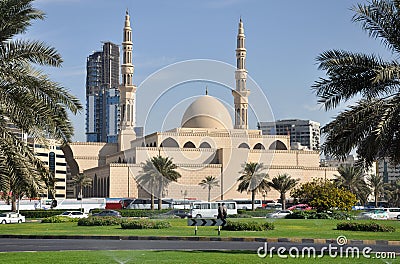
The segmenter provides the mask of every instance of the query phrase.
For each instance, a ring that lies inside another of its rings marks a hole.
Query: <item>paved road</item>
[[[0,241],[0,252],[31,251],[49,251],[72,250],[248,250],[256,252],[260,247],[265,248],[267,245],[267,251],[275,247],[275,250],[282,246],[288,251],[291,247],[295,247],[301,251],[303,247],[315,247],[318,252],[323,247],[329,246],[325,244],[314,244],[282,243],[269,243],[266,245],[264,242],[251,242],[229,241],[185,241],[173,240],[169,241],[163,240],[105,240],[83,239],[14,239],[2,238]],[[374,252],[393,252],[400,253],[400,246],[370,245]],[[360,251],[368,245],[357,245]],[[265,252],[262,249],[260,253]],[[334,244],[330,246],[338,246]],[[328,252],[326,248],[324,252]]]

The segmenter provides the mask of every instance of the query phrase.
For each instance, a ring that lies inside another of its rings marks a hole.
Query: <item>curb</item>
[[[215,237],[189,236],[105,236],[97,235],[91,236],[87,235],[0,235],[0,238],[29,239],[82,239],[105,240],[161,240],[184,241],[210,241],[241,242],[259,242],[278,243],[282,243],[311,244],[337,244],[336,239],[319,239],[297,238],[268,238],[246,237]],[[377,245],[400,246],[400,241],[396,240],[348,240],[346,245]]]

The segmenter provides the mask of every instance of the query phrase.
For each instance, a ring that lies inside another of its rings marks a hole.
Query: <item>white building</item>
[[[36,157],[46,164],[50,171],[54,173],[55,177],[55,191],[54,198],[61,199],[62,198],[66,198],[66,188],[67,164],[64,155],[63,151],[61,149],[60,145],[56,140],[50,139],[47,140],[46,144],[40,144],[33,139],[29,137],[28,143],[32,148]],[[43,194],[44,198],[53,198],[49,193]]]
[[[278,120],[274,122],[258,122],[257,126],[259,130],[261,130],[264,135],[289,135],[292,148],[297,148],[299,142],[303,146],[308,148],[308,149],[316,151],[320,149],[320,123],[310,120],[288,119],[286,120]]]

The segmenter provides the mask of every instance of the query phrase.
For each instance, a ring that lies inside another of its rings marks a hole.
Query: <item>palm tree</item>
[[[33,20],[44,19],[44,14],[40,11],[33,8],[31,2],[34,0],[1,0],[0,5],[0,134],[0,190],[11,195],[11,200],[15,201],[16,197],[23,195],[30,197],[36,197],[43,192],[46,184],[51,184],[53,177],[45,167],[34,155],[32,150],[19,138],[9,131],[7,127],[11,124],[37,140],[44,140],[47,136],[64,142],[70,142],[73,134],[73,127],[68,118],[68,111],[76,114],[82,107],[77,98],[70,95],[66,89],[51,80],[41,70],[35,69],[34,65],[60,67],[62,62],[60,54],[53,48],[39,41],[15,40],[14,37],[27,31]]]
[[[284,211],[286,208],[286,192],[294,188],[299,181],[301,179],[292,179],[289,175],[285,173],[286,174],[280,174],[272,179],[271,182],[268,182],[268,185],[280,193],[280,198],[282,203],[283,209]]]
[[[172,161],[172,158],[166,157],[165,158],[160,155],[157,156],[152,158],[144,163],[142,163],[143,167],[142,171],[136,179],[139,184],[151,195],[151,209],[154,210],[154,196],[158,196],[158,210],[161,210],[162,206],[162,196],[164,191],[168,185],[171,181],[175,181],[182,176],[176,171],[177,167]]]
[[[400,96],[399,89],[400,65],[396,60],[385,61],[378,56],[339,50],[331,50],[320,54],[317,58],[319,69],[326,71],[326,77],[320,79],[314,83],[313,88],[326,110],[336,108],[340,103],[345,102],[358,96],[362,97],[358,102],[339,114],[336,118],[321,129],[327,136],[323,147],[325,153],[343,160],[356,147],[359,160],[358,164],[368,168],[374,161],[387,156],[394,162],[400,162],[400,114]],[[400,48],[400,0],[372,0],[365,4],[360,4],[351,8],[354,12],[353,21],[361,23],[361,27],[372,37],[380,40],[393,54],[393,58],[399,58]]]
[[[242,175],[237,180],[239,183],[237,191],[241,192],[245,191],[247,192],[251,192],[252,208],[253,212],[255,210],[254,205],[255,197],[256,193],[265,190],[269,189],[267,178],[268,180],[268,174],[261,172],[267,168],[261,163],[250,162],[243,165]]]
[[[378,200],[379,196],[383,193],[384,189],[384,184],[382,176],[381,177],[378,173],[377,175],[373,174],[367,177],[368,186],[372,189],[372,191],[374,194],[375,207],[378,207]]]
[[[219,187],[219,182],[215,177],[211,176],[207,176],[198,184],[204,188],[202,189],[208,188],[208,199],[209,203],[211,199],[211,192],[212,188],[217,187]]]
[[[88,187],[92,186],[92,179],[83,173],[78,173],[77,175],[73,176],[72,181],[74,186],[79,187],[79,194],[81,201],[81,212],[82,210],[83,190],[84,187]]]
[[[353,193],[362,203],[362,204],[366,204],[369,193],[370,195],[370,190],[367,184],[364,179],[363,169],[358,167],[347,165],[342,165],[337,168],[339,175],[335,175],[336,177],[334,181],[337,187],[346,189]]]
[[[389,200],[389,207],[400,207],[400,180],[396,180],[398,181],[393,181],[384,185],[384,192],[385,198],[388,202]]]

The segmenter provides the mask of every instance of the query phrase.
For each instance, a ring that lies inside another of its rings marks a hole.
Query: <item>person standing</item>
[[[218,212],[217,219],[223,219],[223,205],[220,204],[222,203],[218,203]]]
[[[227,208],[225,204],[226,203],[222,203],[222,215],[221,219],[226,219],[227,215]]]

